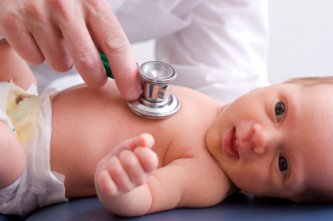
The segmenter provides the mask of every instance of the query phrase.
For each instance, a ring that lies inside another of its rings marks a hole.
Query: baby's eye
[[[285,109],[285,104],[281,101],[277,102],[275,105],[275,109],[274,109],[277,122],[281,122],[285,117],[286,107]]]
[[[288,172],[289,166],[287,158],[281,154],[280,153],[278,161],[278,165],[280,172],[284,175]]]

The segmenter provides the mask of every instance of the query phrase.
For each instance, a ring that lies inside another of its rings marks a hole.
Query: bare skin
[[[189,206],[196,207],[213,205],[221,201],[233,191],[233,186],[221,169],[207,150],[205,137],[207,129],[217,116],[220,106],[219,102],[189,89],[177,87],[173,88],[181,103],[181,108],[177,114],[170,118],[162,120],[153,120],[145,119],[134,114],[127,106],[126,101],[122,99],[113,80],[109,80],[104,86],[96,90],[84,85],[79,86],[62,91],[51,97],[52,109],[52,128],[50,154],[51,170],[65,175],[66,196],[70,198],[94,196],[98,193],[100,199],[107,209],[118,215],[133,216],[179,207]],[[5,46],[5,50],[0,50],[0,54],[4,59],[12,62],[5,62],[1,67],[2,71],[1,80],[5,82],[11,81],[24,89],[35,82],[32,74],[25,62],[14,53],[4,41],[0,41],[0,45]],[[7,154],[7,158],[13,162],[20,161],[21,165],[16,165],[15,169],[9,170],[5,166],[9,162],[1,161],[0,174],[3,178],[0,184],[1,188],[7,186],[19,177],[24,167],[24,151],[13,135],[9,142],[16,142],[17,147],[9,149],[14,151],[8,152],[8,145],[0,142],[0,151]],[[16,78],[16,72],[10,72],[4,71],[16,69],[13,67],[21,67],[20,72],[24,78]],[[11,130],[4,124],[2,129],[7,133]]]
[[[0,35],[5,36],[7,40],[17,53],[28,62],[32,64],[40,64],[46,61],[54,70],[61,71],[65,71],[69,69],[74,65],[82,77],[86,84],[93,88],[97,88],[103,85],[107,80],[103,66],[99,56],[98,51],[103,51],[112,63],[112,71],[115,77],[120,93],[124,99],[129,100],[136,99],[140,93],[140,84],[137,72],[137,66],[131,50],[129,42],[121,26],[111,9],[108,0],[74,0],[70,1],[26,0],[4,0],[0,2]]]
[[[105,207],[113,213],[124,216],[135,216],[180,207],[202,207],[214,205],[222,201],[231,193],[240,189],[258,195],[290,198],[296,201],[305,200],[332,200],[331,189],[333,169],[331,157],[333,153],[331,132],[333,103],[326,96],[332,93],[332,78],[320,78],[309,84],[306,80],[296,83],[283,83],[253,91],[226,105],[190,89],[175,86],[173,90],[181,101],[181,110],[173,117],[162,120],[151,120],[140,117],[131,112],[126,103],[121,97],[113,80],[109,80],[105,85],[97,90],[81,85],[59,92],[51,97],[52,109],[51,170],[65,175],[66,197],[73,198],[97,195]],[[0,187],[5,187],[17,179],[24,168],[24,152],[15,136],[4,136],[0,143],[1,156],[5,156],[0,162]],[[14,65],[10,62],[4,62],[0,69],[11,70],[9,64],[26,74],[26,79],[16,78],[15,72],[1,72],[2,81],[12,81],[25,89],[31,79],[31,73],[17,56],[5,47],[0,49],[0,55],[4,61],[14,59],[21,65]],[[12,134],[5,122],[0,123],[0,135]],[[20,162],[9,169],[9,162]]]
[[[217,173],[222,178],[210,186],[214,195],[221,190],[221,184],[227,180],[217,165],[206,150],[205,135],[208,127],[215,119],[220,106],[218,102],[194,91],[178,87],[174,89],[181,101],[181,110],[174,116],[164,120],[148,120],[138,116],[131,112],[126,103],[120,97],[113,82],[109,81],[107,85],[92,93],[92,90],[84,86],[79,86],[74,89],[66,90],[55,95],[52,103],[53,119],[51,149],[51,162],[52,170],[66,175],[65,185],[67,198],[78,197],[96,194],[93,179],[96,165],[103,157],[107,155],[114,146],[122,141],[145,132],[150,134],[155,138],[156,142],[153,148],[159,160],[158,167],[160,168],[180,159],[190,161],[191,158],[202,158],[202,161],[212,161],[205,166],[199,168],[207,170],[206,174]],[[218,199],[214,199],[216,202],[227,195],[230,188],[228,184],[219,195]],[[205,121],[199,120],[201,116],[205,116]],[[203,179],[204,173],[197,178]],[[200,188],[196,188],[196,192],[200,192]],[[202,108],[198,109],[198,103]],[[207,115],[206,113],[217,113]],[[89,105],[86,104],[89,99]]]

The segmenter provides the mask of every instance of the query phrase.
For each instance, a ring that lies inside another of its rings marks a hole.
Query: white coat
[[[225,102],[230,101],[250,90],[268,84],[266,65],[266,59],[268,40],[268,1],[264,0],[110,0],[111,6],[123,27],[129,39],[133,43],[155,39],[155,59],[171,64],[175,68],[178,74],[174,84],[186,86],[195,89]],[[42,89],[52,80],[63,75],[52,71],[45,65],[33,67]],[[69,73],[75,73],[74,69]]]

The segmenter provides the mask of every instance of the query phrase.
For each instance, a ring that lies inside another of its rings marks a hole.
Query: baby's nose
[[[264,154],[269,148],[273,148],[277,146],[277,135],[274,130],[273,128],[266,128],[264,127],[260,124],[254,124],[251,131],[252,135],[253,151],[258,154]]]

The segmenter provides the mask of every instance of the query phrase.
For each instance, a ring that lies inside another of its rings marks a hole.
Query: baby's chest
[[[179,136],[177,138],[177,135],[174,139],[164,143],[162,142],[157,142],[155,148],[154,146],[154,150],[157,154],[159,159],[160,165],[161,166],[165,166],[172,162],[177,160],[195,158],[200,157],[206,153],[207,152],[203,141],[199,137],[190,139],[184,139]]]

